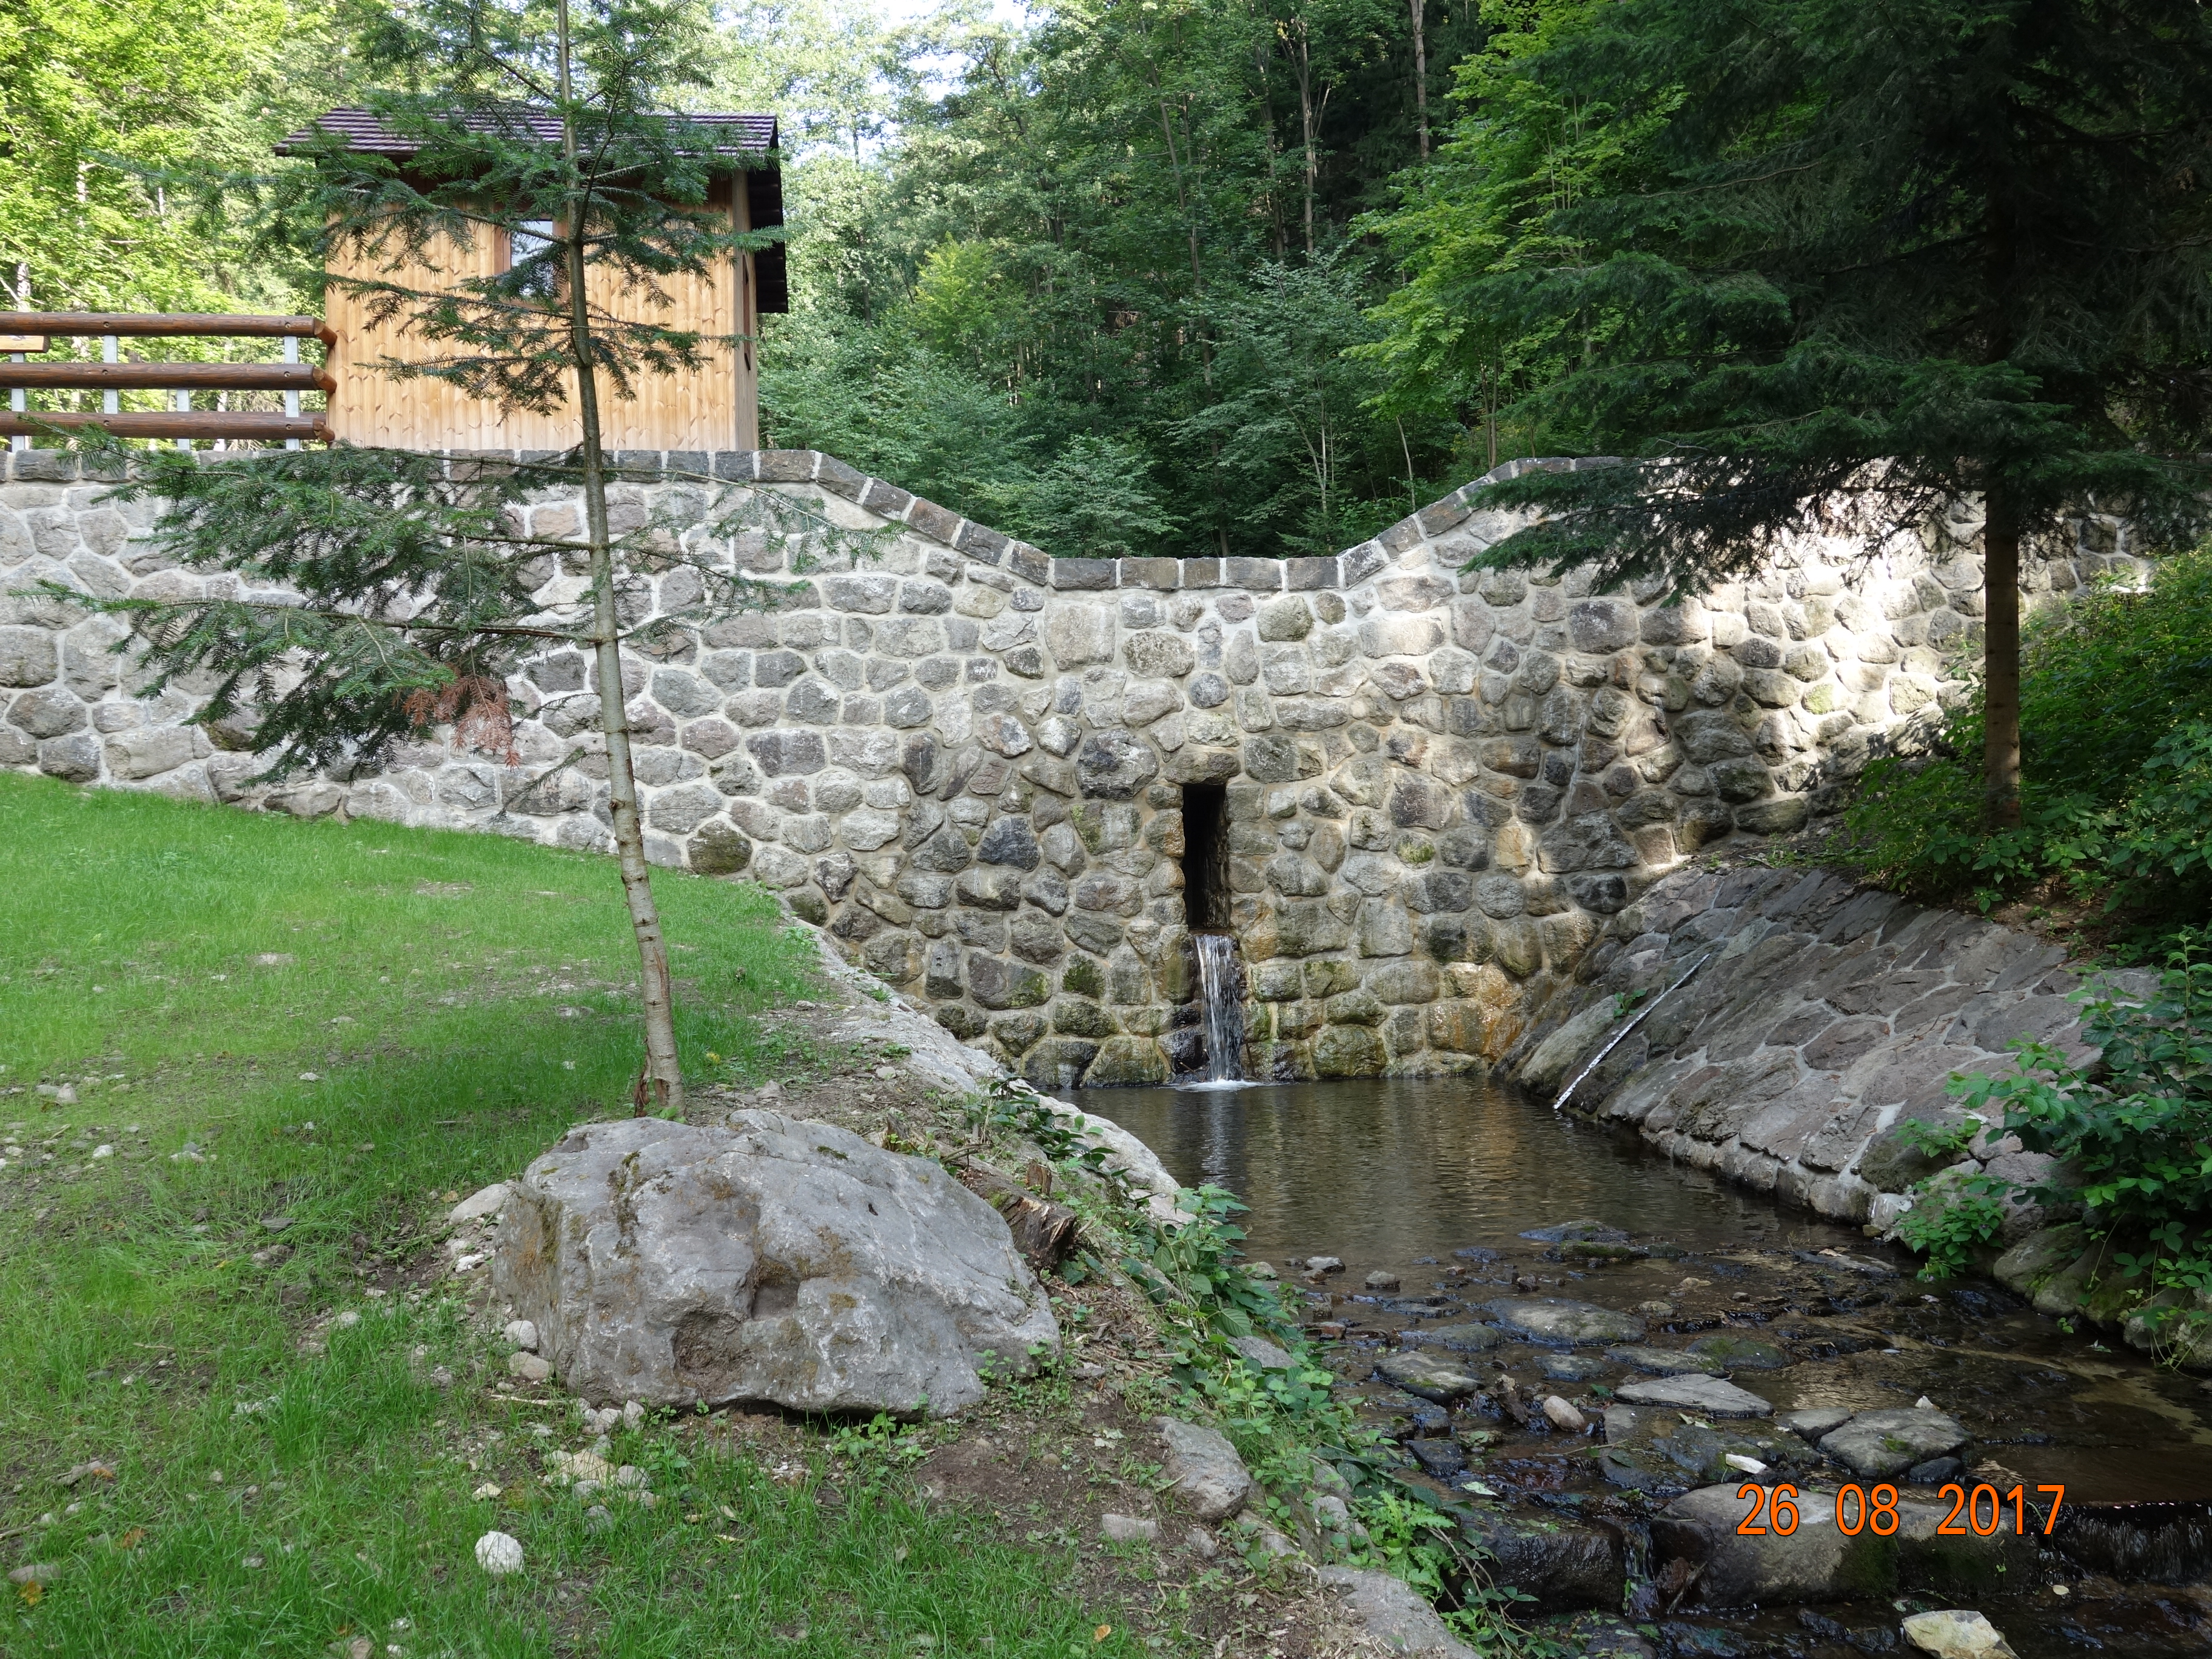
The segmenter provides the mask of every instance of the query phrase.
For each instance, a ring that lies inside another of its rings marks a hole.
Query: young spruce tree
[[[704,369],[732,343],[634,316],[665,304],[668,279],[703,274],[755,244],[708,204],[714,177],[742,162],[714,130],[677,113],[673,100],[698,82],[707,14],[690,0],[416,1],[373,9],[364,27],[363,64],[382,90],[361,100],[414,148],[404,162],[349,149],[336,136],[273,178],[223,180],[222,199],[249,198],[268,242],[369,276],[331,276],[444,351],[427,362],[380,365],[386,373],[437,379],[507,410],[574,412],[580,440],[568,454],[528,465],[351,447],[200,460],[172,452],[141,456],[121,494],[162,502],[156,537],[190,568],[240,573],[241,598],[92,602],[130,619],[133,649],[161,684],[188,673],[216,683],[200,721],[251,720],[271,778],[305,768],[370,764],[393,740],[450,725],[463,741],[504,748],[507,672],[520,659],[566,643],[591,658],[598,691],[612,834],[641,962],[645,1056],[638,1097],[668,1112],[683,1105],[669,965],[650,884],[624,704],[622,650],[762,598],[732,563],[728,537],[763,519],[791,529],[793,502],[701,477],[705,537],[657,523],[618,536],[611,527],[607,491],[618,470],[601,440],[604,402],[627,396],[640,373]],[[647,562],[696,566],[705,593],[692,612],[638,627],[629,574]],[[510,508],[549,489],[581,489],[582,539],[524,537]],[[538,233],[506,272],[488,277],[460,274],[477,238]],[[556,571],[582,575],[580,595],[549,605],[543,589]]]
[[[1749,572],[1786,533],[1854,512],[1869,548],[1960,498],[1978,494],[1985,513],[1986,809],[1992,828],[2019,822],[2019,574],[2021,539],[2069,504],[2130,512],[2151,537],[2186,535],[2206,520],[2212,430],[2212,15],[2193,0],[1907,0],[1872,10],[1853,0],[1623,0],[1504,10],[1524,27],[1483,66],[1456,138],[1389,225],[1413,280],[1385,311],[1395,333],[1378,352],[1449,403],[1485,363],[1511,361],[1527,392],[1500,418],[1540,452],[1620,456],[1622,465],[1522,477],[1488,490],[1488,505],[1544,508],[1546,517],[1492,551],[1499,562],[1594,565],[1602,585],[1658,577],[1687,590]]]

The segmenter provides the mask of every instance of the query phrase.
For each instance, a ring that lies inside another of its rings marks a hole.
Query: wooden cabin
[[[785,256],[781,244],[738,256],[710,276],[665,282],[673,304],[657,307],[636,295],[609,295],[606,310],[714,337],[747,336],[737,347],[709,347],[703,369],[689,374],[639,376],[629,400],[601,393],[603,440],[610,449],[714,451],[760,447],[756,339],[760,315],[788,310]],[[580,439],[574,414],[506,410],[434,379],[398,379],[377,366],[384,360],[426,361],[445,355],[448,347],[410,333],[404,317],[373,325],[360,299],[334,284],[325,296],[325,319],[337,337],[325,366],[338,384],[325,421],[333,437],[358,445],[422,450],[562,449]],[[455,277],[489,276],[507,270],[516,252],[505,233],[478,237],[467,249],[447,248],[418,265],[332,271],[428,289]],[[738,231],[763,230],[783,223],[780,175],[775,167],[732,163],[714,183],[709,204],[732,215]],[[386,155],[404,162],[416,147],[362,109],[337,109],[285,140],[277,153],[287,153],[322,134],[342,136],[350,149]],[[778,144],[775,117],[748,114],[700,114],[686,118],[727,134],[723,154],[772,155]]]

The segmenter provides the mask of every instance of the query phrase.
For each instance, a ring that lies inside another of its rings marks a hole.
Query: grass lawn
[[[0,782],[0,1563],[52,1566],[48,1582],[0,1584],[0,1656],[321,1656],[1133,1654],[1152,1650],[1070,1590],[1071,1540],[1018,1547],[973,1516],[916,1504],[885,1454],[814,1438],[810,1468],[775,1468],[732,1435],[648,1423],[614,1435],[609,1455],[650,1473],[658,1506],[617,1503],[601,1523],[538,1481],[526,1454],[575,1429],[556,1402],[505,1401],[484,1385],[500,1358],[431,1265],[441,1214],[452,1198],[517,1170],[575,1121],[623,1109],[638,1060],[633,952],[612,861],[481,836],[289,820],[3,775]],[[751,1017],[807,994],[811,945],[781,932],[773,900],[747,886],[664,873],[655,880],[678,972],[687,1075],[796,1076],[819,1058],[784,1046]],[[475,1566],[473,1542],[495,1526],[522,1540],[528,1569],[494,1580]]]

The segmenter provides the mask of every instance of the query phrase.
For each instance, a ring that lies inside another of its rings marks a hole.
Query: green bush
[[[2160,561],[2148,591],[2111,581],[2030,628],[2022,649],[2022,827],[1993,833],[1984,828],[1981,767],[1984,717],[1980,690],[1942,717],[1922,756],[1883,757],[1869,766],[1846,813],[1844,854],[1879,882],[1927,901],[1972,900],[1984,909],[2036,883],[2055,880],[2075,899],[2097,899],[2133,927],[2136,951],[2212,917],[2212,853],[2205,827],[2212,795],[2212,545]]]
[[[2205,935],[2191,933],[2170,954],[2155,991],[2142,1002],[2123,1001],[2106,989],[2082,992],[2082,1037],[2097,1055],[2079,1065],[2049,1043],[2023,1042],[2014,1075],[1954,1077],[1948,1088],[1980,1121],[2057,1160],[2053,1179],[2022,1185],[1984,1173],[1960,1182],[1917,1233],[1900,1226],[1909,1241],[1930,1252],[1931,1271],[1954,1271],[1974,1245],[1992,1240],[2000,1200],[2080,1206],[2089,1232],[2115,1240],[2114,1260],[2130,1277],[2147,1277],[2150,1291],[2212,1291],[2212,960],[2204,959]]]

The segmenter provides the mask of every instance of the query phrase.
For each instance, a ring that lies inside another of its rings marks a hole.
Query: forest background
[[[902,22],[863,0],[738,0],[718,6],[714,87],[701,106],[774,112],[782,118],[793,310],[763,323],[763,419],[769,444],[817,447],[1062,555],[1322,553],[1354,543],[1541,438],[1498,428],[1492,415],[1513,375],[1456,333],[1445,351],[1384,309],[1439,232],[1430,179],[1466,180],[1447,146],[1455,120],[1474,131],[1494,73],[1545,21],[1522,0],[1046,0],[1017,19],[964,0]],[[24,309],[313,311],[314,274],[250,258],[242,226],[211,227],[158,177],[161,167],[267,169],[275,139],[350,94],[353,53],[343,0],[6,0],[0,11],[0,269]]]

